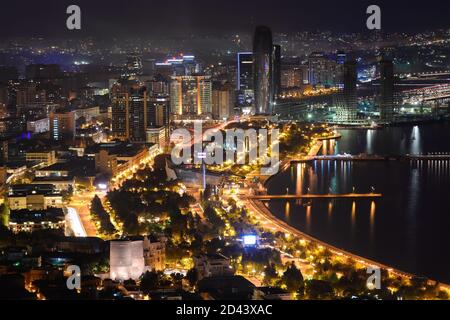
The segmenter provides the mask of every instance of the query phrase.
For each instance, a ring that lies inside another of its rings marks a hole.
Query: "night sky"
[[[171,35],[181,35],[189,33],[214,34],[237,32],[251,32],[256,24],[266,24],[276,32],[286,32],[310,30],[325,30],[349,32],[365,32],[366,9],[369,4],[379,4],[382,9],[382,26],[385,31],[420,31],[438,28],[450,28],[450,0],[429,0],[425,1],[411,0],[337,0],[333,1],[309,0],[156,0],[62,0],[16,1],[2,2],[2,10],[0,16],[0,36],[40,36],[51,37],[70,36],[74,34],[65,28],[66,14],[66,7],[71,4],[80,5],[82,12],[82,31],[76,35],[103,36],[151,36],[164,34]]]

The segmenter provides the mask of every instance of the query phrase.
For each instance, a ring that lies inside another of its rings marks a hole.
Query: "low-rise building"
[[[59,229],[64,230],[66,223],[65,216],[62,209],[58,208],[50,208],[46,210],[29,210],[25,209],[19,210],[13,210],[10,212],[9,225],[10,230],[16,233],[21,232],[33,232],[38,230],[47,229]]]
[[[90,237],[65,237],[60,240],[56,241],[53,246],[53,250],[59,252],[75,253],[84,254],[97,254],[107,252],[108,248],[107,243],[100,238]]]
[[[56,163],[56,152],[53,150],[50,150],[46,151],[32,151],[26,152],[26,161],[29,162],[36,162],[45,166],[49,166],[55,163]]]
[[[200,280],[198,284],[198,290],[201,296],[206,299],[211,300],[234,300],[238,299],[243,300],[251,300],[255,295],[255,285],[248,280],[242,276],[221,276],[219,277],[211,277],[205,278]]]
[[[147,143],[151,143],[157,145],[160,150],[164,150],[165,149],[167,145],[166,132],[166,128],[164,127],[149,127],[151,128],[147,128],[146,135],[147,133]]]
[[[195,269],[197,270],[199,279],[216,276],[222,276],[233,275],[234,271],[231,265],[231,259],[221,254],[206,254],[204,255],[195,256],[194,259]]]
[[[165,241],[151,237],[144,237],[144,253],[145,265],[148,270],[164,271],[165,267]]]
[[[87,122],[89,122],[94,118],[98,118],[100,115],[100,107],[98,106],[89,106],[91,107],[80,108],[75,110],[75,118],[77,119],[81,117],[85,118]]]
[[[96,171],[114,176],[137,167],[148,158],[155,157],[159,152],[159,147],[155,144],[135,144],[123,142],[112,142],[108,143],[102,143],[88,148],[85,152],[87,155],[94,158]]]
[[[292,294],[290,293],[286,290],[280,288],[272,287],[258,287],[255,291],[254,301],[255,300],[292,300]]]
[[[27,121],[27,131],[32,132],[30,133],[37,134],[47,132],[48,132],[50,127],[49,122],[49,118],[47,117],[37,120]]]
[[[63,205],[62,195],[56,191],[54,186],[50,184],[34,185],[27,184],[29,185],[15,185],[11,186],[8,195],[8,203],[11,210],[20,210],[24,209],[33,210],[44,210],[50,207],[61,208]]]
[[[35,185],[52,184],[57,192],[71,192],[75,191],[75,179],[72,177],[68,176],[65,176],[61,177],[38,177],[33,180],[32,184]]]

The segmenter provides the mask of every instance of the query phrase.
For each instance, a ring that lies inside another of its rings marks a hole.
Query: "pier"
[[[264,201],[275,200],[286,200],[309,199],[368,199],[381,198],[383,194],[377,193],[349,193],[345,194],[313,194],[291,195],[260,195],[250,196],[249,199]]]

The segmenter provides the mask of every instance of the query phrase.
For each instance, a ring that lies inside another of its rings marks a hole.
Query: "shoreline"
[[[311,242],[328,249],[334,254],[343,257],[351,258],[366,267],[374,266],[386,270],[391,274],[405,278],[410,279],[418,276],[412,273],[406,272],[384,264],[358,255],[320,240],[301,231],[275,216],[271,210],[261,201],[253,199],[246,199],[251,206],[263,217],[268,220],[281,229],[295,236]],[[268,182],[274,177],[280,174],[290,167],[295,160],[293,159],[289,159],[282,162],[281,170],[276,174],[272,176],[263,178],[262,185],[267,188]],[[438,283],[440,288],[445,290],[450,291],[450,285],[436,280],[427,278],[429,282]],[[321,149],[323,143],[322,140],[318,140],[315,145],[310,151],[309,156],[312,151],[316,153]]]

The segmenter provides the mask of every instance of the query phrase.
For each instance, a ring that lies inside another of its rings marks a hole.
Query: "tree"
[[[158,272],[154,271],[147,271],[146,273],[142,275],[141,280],[140,286],[142,291],[147,294],[151,291],[157,289],[159,285],[160,281],[160,275]]]
[[[278,273],[277,275],[275,264],[271,263],[265,270],[264,275],[264,281],[263,281],[265,285],[273,285],[277,278],[278,278]]]
[[[111,222],[109,214],[106,212],[100,199],[96,194],[91,203],[91,213],[92,217],[100,223],[100,232],[101,232],[108,235],[113,234],[117,231],[116,230],[114,226]]]
[[[186,275],[186,278],[189,282],[191,286],[195,286],[197,283],[199,279],[198,274],[198,270],[195,268],[193,268],[189,270]]]
[[[301,291],[304,287],[304,281],[303,276],[300,270],[296,267],[294,263],[291,263],[283,274],[282,278],[282,282],[286,285],[288,291],[293,292]]]
[[[449,298],[449,296],[447,292],[442,290],[438,292],[437,298],[443,300],[448,300]]]
[[[9,206],[5,203],[2,203],[0,207],[0,225],[7,227],[9,226],[9,222],[10,212]]]
[[[334,291],[331,285],[328,281],[320,280],[313,280],[315,279],[307,281],[306,286],[306,293],[309,298],[317,300],[318,299],[330,299],[334,297]]]

